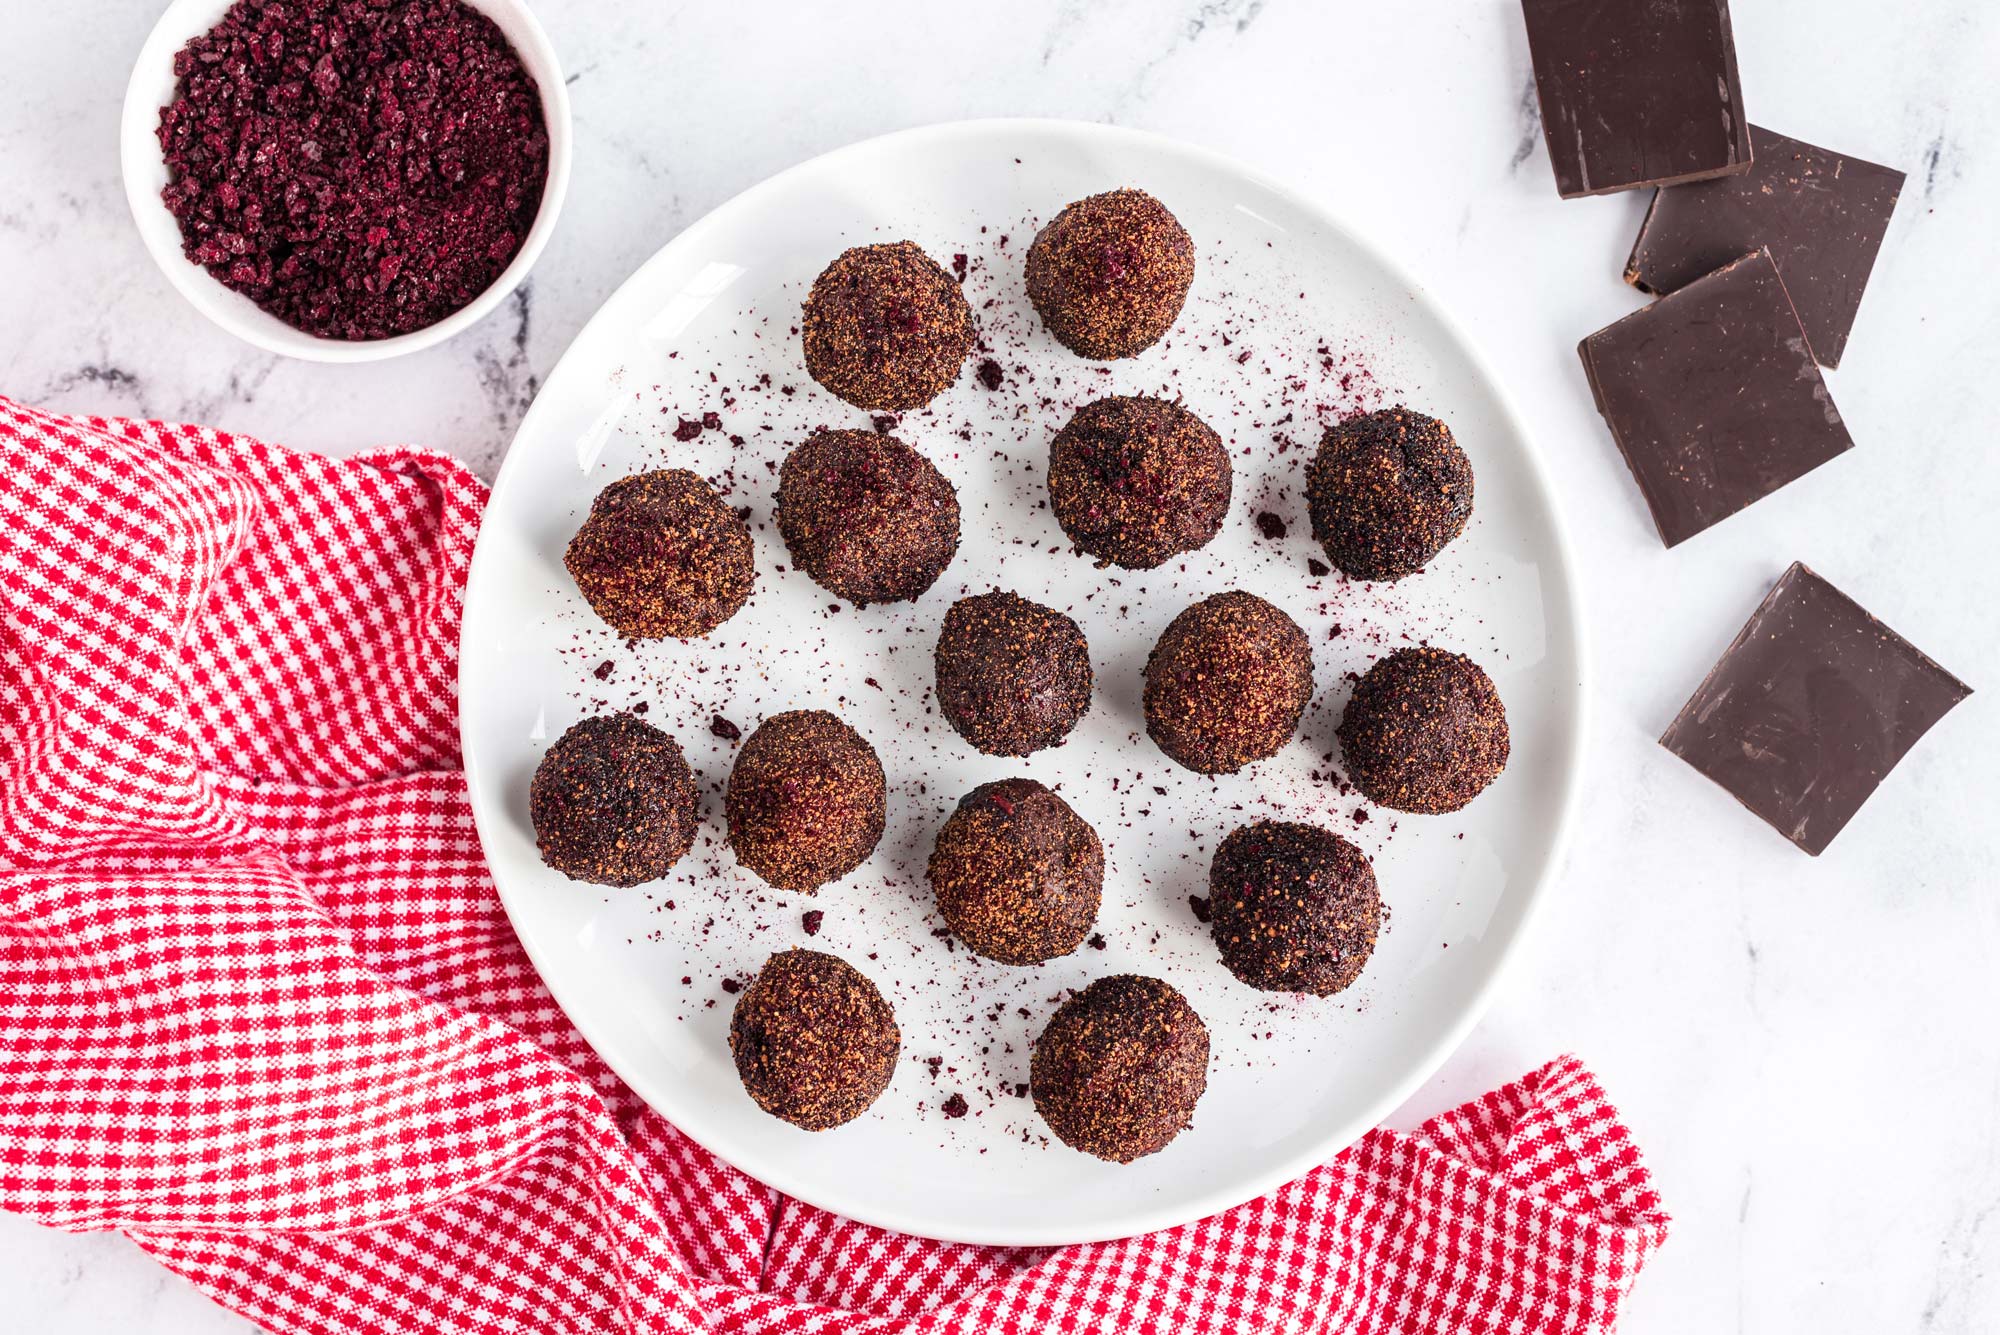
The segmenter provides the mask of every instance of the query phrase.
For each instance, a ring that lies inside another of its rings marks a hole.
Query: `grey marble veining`
[[[570,76],[578,137],[575,176],[562,225],[525,288],[475,328],[439,349],[380,366],[324,367],[276,359],[234,342],[180,301],[138,244],[119,185],[115,129],[127,70],[159,6],[147,0],[14,4],[3,29],[12,49],[0,150],[0,391],[63,410],[197,419],[319,451],[412,441],[448,448],[490,478],[522,413],[581,323],[633,268],[690,221],[776,170],[859,137],[938,120],[1017,113],[1112,121],[1178,135],[1234,155],[1315,195],[1392,249],[1455,309],[1509,387],[1552,469],[1582,565],[1596,676],[1588,790],[1570,859],[1531,943],[1474,1037],[1396,1120],[1406,1125],[1566,1049],[1588,1060],[1626,1113],[1678,1220],[1673,1238],[1637,1285],[1623,1332],[1975,1332],[2000,1328],[2000,1048],[1989,1035],[2000,1006],[2000,721],[1999,452],[1992,443],[2000,325],[1988,287],[2000,267],[1999,10],[1968,0],[1893,7],[1853,0],[1736,0],[1734,16],[1747,112],[1758,124],[1906,169],[1911,175],[1841,369],[1827,377],[1858,448],[1680,550],[1663,551],[1582,381],[1574,343],[1641,301],[1618,280],[1645,197],[1558,201],[1543,148],[1518,8],[1508,0],[1057,1],[918,11],[900,5],[609,5],[597,0],[535,0]],[[1806,560],[1979,691],[1925,740],[1820,860],[1803,856],[1652,742],[1774,579],[1794,559]],[[61,1236],[0,1215],[0,1327],[54,1335],[122,1329],[193,1335],[246,1329],[117,1238]]]

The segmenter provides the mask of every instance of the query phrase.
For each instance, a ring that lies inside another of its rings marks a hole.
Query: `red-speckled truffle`
[[[1510,755],[1510,736],[1504,707],[1488,675],[1467,657],[1444,650],[1422,647],[1401,649],[1376,662],[1358,682],[1337,731],[1348,776],[1368,799],[1387,808],[1422,814],[1448,813],[1464,807],[1501,774]]]
[[[837,258],[817,277],[805,304],[801,331],[807,368],[814,380],[847,402],[867,410],[899,412],[923,407],[954,382],[975,340],[970,308],[957,282],[912,242],[854,247]]]
[[[1372,952],[1380,925],[1381,903],[1372,867],[1358,848],[1327,829],[1307,824],[1266,820],[1233,830],[1216,850],[1210,873],[1210,913],[1213,936],[1226,966],[1242,981],[1258,989],[1329,995],[1342,991],[1356,981]]]
[[[1067,536],[1081,552],[1133,570],[1157,567],[1174,556],[1203,547],[1217,534],[1231,504],[1232,480],[1230,458],[1217,433],[1181,405],[1148,397],[1111,397],[1084,405],[1054,439],[1051,449],[1048,479],[1051,509]]]
[[[1126,1163],[1161,1150],[1188,1126],[1206,1085],[1210,1038],[1204,1022],[1175,988],[1156,978],[1119,974],[1098,980],[1062,1004],[1032,1047],[1030,1083],[1035,1108],[1059,1139],[1073,1148],[1113,1162]]]
[[[1155,197],[1134,188],[1084,198],[1064,208],[1036,237],[1025,260],[1027,293],[1051,333],[1070,350],[1086,358],[1105,360],[1134,356],[1162,339],[1179,316],[1195,272],[1195,247],[1177,219]]]
[[[690,847],[700,818],[693,774],[672,736],[626,713],[588,717],[571,726],[545,753],[530,783],[530,816],[544,863],[574,880],[626,887],[664,876]]]
[[[939,832],[927,869],[940,912],[954,935],[976,953],[1007,965],[1037,964],[1069,953],[1086,939],[1099,909],[1105,862],[1102,846],[1094,830],[1056,793],[1032,779],[1010,779],[981,785],[966,796]]]
[[[900,1033],[891,1008],[871,980],[834,955],[794,948],[771,956],[737,1001],[730,1024],[729,1043],[736,1068],[746,1091],[764,1111],[811,1132],[825,1130],[850,1121],[871,1106],[891,1081],[900,1049]]]
[[[913,600],[929,589],[953,559],[959,543],[960,511],[954,488],[930,460],[897,438],[860,430],[825,430],[794,449],[781,467],[776,513],[777,526],[795,564],[828,591],[859,604]]]
[[[593,611],[621,634],[638,639],[703,637],[736,613],[750,596],[754,581],[754,547],[747,527],[704,480],[685,469],[646,472],[614,482],[599,493],[585,522],[566,549],[565,564]]]
[[[809,893],[852,872],[872,853],[885,827],[886,789],[884,772],[875,751],[859,733],[828,711],[809,710],[781,713],[766,720],[742,743],[727,788],[725,803],[730,844],[742,864],[775,888]]]
[[[1209,597],[1184,610],[1163,632],[1145,665],[1143,703],[1149,735],[1174,762],[1200,773],[1231,773],[1276,753],[1292,736],[1313,692],[1311,648],[1305,633],[1283,611],[1253,594],[1236,589]]]
[[[1008,592],[998,591],[961,599],[946,613],[934,653],[936,691],[940,710],[952,727],[978,750],[992,755],[1023,756],[1061,742],[1087,711],[1093,688],[1093,674],[1085,635],[1071,617]]]
[[[1399,406],[1356,417],[1328,428],[1308,472],[1308,502],[1314,533],[1334,565],[1354,579],[1395,580],[1419,571],[1464,530],[1473,507],[1474,485],[1471,464],[1445,423]]]

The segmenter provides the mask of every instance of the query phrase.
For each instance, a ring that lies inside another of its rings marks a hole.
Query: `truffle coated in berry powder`
[[[1206,598],[1181,612],[1161,635],[1145,664],[1143,702],[1148,734],[1173,761],[1198,773],[1231,773],[1276,753],[1292,736],[1313,692],[1311,646],[1304,632],[1280,609],[1250,593],[1235,589]]]
[[[698,802],[693,776],[678,744],[670,735],[627,713],[593,716],[573,724],[545,753],[530,783],[530,814],[543,862],[572,879],[624,888],[664,876],[691,846],[698,824]]]
[[[1510,741],[1505,709],[1488,675],[1467,657],[1444,650],[1420,647],[1401,649],[1374,663],[1358,682],[1337,731],[1348,776],[1367,799],[1385,807],[1418,814],[1448,813],[1462,808],[1499,776],[1509,759]]]
[[[1213,936],[1225,964],[1238,979],[1261,990],[1333,995],[1350,986],[1360,974],[1374,948],[1380,925],[1381,903],[1373,870],[1362,851],[1330,830],[1309,824],[1264,820],[1233,830],[1216,850],[1210,873],[1210,914]]]
[[[965,796],[938,834],[927,870],[940,912],[954,935],[976,954],[1010,965],[1037,964],[1073,952],[1089,933],[1100,905],[1105,863],[1102,845],[1094,830],[1054,791],[1030,779],[1008,779],[982,785]]]
[[[1004,590],[960,599],[946,613],[934,654],[936,690],[941,713],[958,733],[979,750],[991,755],[1024,756],[1061,742],[1089,708],[1094,679],[1086,639],[1076,622],[1065,614]]]
[[[1148,569],[1207,544],[1219,530],[1231,503],[1232,477],[1229,454],[1215,431],[1181,405],[1150,397],[1110,397],[1080,407],[1052,442],[1048,480],[1052,512],[1073,544],[1084,553],[1130,569]]]
[[[814,950],[792,949],[772,955],[736,1002],[729,1030],[730,1051],[745,1090],[764,1111],[811,1132],[829,1129],[852,1120],[868,1108],[890,1084],[900,1049],[900,1033],[891,1008],[874,983],[838,957]]]
[[[283,4],[241,0],[174,56],[175,95],[160,112],[157,135],[170,176],[161,198],[179,225],[185,257],[289,326],[327,339],[372,340],[415,332],[459,310],[493,285],[519,251],[541,206],[548,171],[549,143],[538,86],[492,20],[459,0],[312,0]]]
[[[1059,1139],[1073,1148],[1113,1162],[1126,1163],[1161,1150],[1189,1125],[1206,1083],[1210,1039],[1204,1022],[1177,990],[1157,978],[1117,974],[1097,980],[1058,1008],[1032,1048],[1030,1083],[1035,1108]]]
[[[872,853],[885,827],[886,777],[875,751],[858,732],[826,710],[780,712],[763,722],[741,745],[727,786],[725,805],[730,844],[741,864],[778,889],[809,893],[852,872]]]
[[[954,558],[959,543],[960,511],[954,488],[930,460],[897,438],[859,430],[822,430],[792,451],[781,468],[776,513],[779,531],[795,564],[828,591],[858,604],[914,600],[930,588]]]
[[[806,301],[801,329],[807,368],[814,380],[843,400],[866,410],[901,412],[923,407],[955,381],[975,340],[971,312],[959,284],[911,241],[851,248],[834,260],[816,279]]]
[[[685,470],[659,470],[623,478],[602,490],[566,552],[564,563],[594,612],[621,634],[638,639],[700,638],[734,615],[751,595],[755,575],[753,542],[745,524],[701,477]]]
[[[1354,579],[1393,580],[1418,572],[1463,531],[1473,508],[1474,482],[1471,464],[1445,423],[1399,406],[1362,415],[1329,427],[1308,470],[1308,502],[1314,534],[1335,566]]]
[[[1141,190],[1123,189],[1085,198],[1067,206],[1037,234],[1025,260],[1028,296],[1053,336],[1077,355],[1099,361],[1135,356],[1167,334],[1180,313],[1195,272],[1195,247],[1181,224],[1158,200]]]

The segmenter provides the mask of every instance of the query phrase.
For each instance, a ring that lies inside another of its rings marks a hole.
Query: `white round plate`
[[[1376,250],[1298,194],[1206,151],[1104,125],[1003,121],[929,127],[850,146],[773,177],[691,226],[636,272],[579,335],[522,423],[488,506],[467,593],[460,689],[465,762],[481,838],[514,926],[556,998],[608,1063],[662,1115],[730,1163],[796,1197],[870,1223],[967,1243],[1056,1244],[1121,1236],[1203,1217],[1263,1193],[1346,1147],[1414,1090],[1470,1029],[1555,865],[1577,781],[1584,673],[1570,566],[1546,478],[1494,381],[1440,308]],[[856,610],[792,570],[772,520],[777,463],[816,426],[870,423],[806,376],[795,323],[816,273],[846,246],[905,237],[949,267],[962,254],[982,344],[953,388],[893,428],[953,480],[963,508],[963,545],[944,577],[918,602]],[[1029,1043],[1066,990],[1119,971],[1162,975],[1186,994],[1212,1031],[1210,1083],[1190,1128],[1163,1152],[1125,1167],[1099,1162],[1055,1142],[1015,1088],[1028,1078]],[[1205,549],[1149,573],[1100,568],[1069,550],[1045,505],[1047,442],[1078,403],[1111,392],[1179,395],[1231,444],[1236,495],[1222,533]],[[944,936],[923,873],[934,832],[966,789],[1015,773],[1055,785],[1103,836],[1109,866],[1097,940],[1046,967],[1015,969],[975,959]],[[1361,981],[1331,1000],[1255,992],[1227,974],[1192,906],[1220,836],[1262,815],[1328,823],[1373,857],[1389,920]],[[693,467],[750,514],[758,581],[749,605],[705,641],[625,644],[590,614],[561,565],[565,545],[602,486],[659,465]],[[1318,692],[1296,739],[1273,759],[1221,780],[1179,771],[1147,740],[1139,707],[1141,665],[1161,628],[1195,598],[1239,585],[1285,607],[1312,636]],[[835,710],[874,743],[890,779],[888,831],[869,862],[812,898],[773,892],[736,864],[723,837],[720,796],[736,747],[710,730],[716,714],[748,731],[769,714],[805,706]],[[540,864],[526,810],[530,777],[547,744],[580,716],[637,704],[678,739],[703,782],[706,821],[694,849],[666,879],[629,891],[569,882]],[[1390,586],[1312,576],[1302,473],[1325,421],[1401,401],[1451,424],[1478,473],[1472,524],[1427,572]],[[735,988],[775,950],[806,944],[842,956],[876,981],[897,1011],[904,1050],[893,1084],[866,1115],[813,1135],[761,1113],[738,1085],[725,1038]],[[1510,714],[1514,756],[1502,779],[1458,815],[1425,818],[1369,809],[1340,783],[1334,733],[1353,675],[1393,647],[1420,639],[1467,652],[1491,672]],[[1185,311],[1168,340],[1133,360],[1088,364],[1052,342],[1026,302],[1020,263],[1038,225],[1071,199],[1129,184],[1164,200],[1196,240],[1200,267]],[[1098,679],[1092,710],[1064,746],[1015,762],[977,755],[936,716],[930,696],[935,628],[955,598],[998,586],[1069,611],[1087,632]],[[1004,379],[988,390],[976,370],[990,356]],[[723,426],[676,439],[711,411]]]

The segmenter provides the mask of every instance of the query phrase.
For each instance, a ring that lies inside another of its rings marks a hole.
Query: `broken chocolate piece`
[[[1851,448],[1852,441],[1831,399],[1768,250],[1759,249],[1589,336],[1578,347],[1598,406],[1647,502],[1664,543],[1673,547]]]
[[[1786,571],[1661,738],[1662,743],[1811,855],[1821,854],[1893,767],[1971,689],[1805,566],[1796,562]]]
[[[1904,179],[1904,173],[1750,126],[1755,165],[1744,174],[1661,190],[1655,197],[1626,266],[1625,280],[1647,293],[1668,294],[1761,245],[1770,250],[1817,359],[1822,366],[1837,367]]]
[[[1751,165],[1752,149],[1744,117],[1727,0],[1620,0],[1522,0],[1545,138],[1561,196],[1571,198],[1639,187],[1705,179],[1742,171]]]

